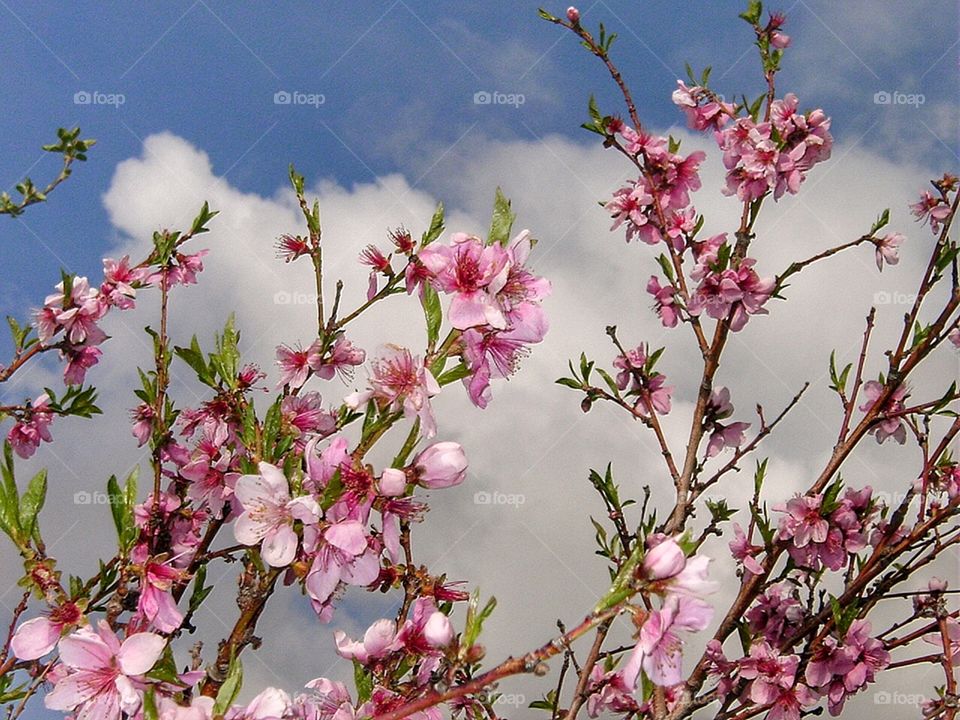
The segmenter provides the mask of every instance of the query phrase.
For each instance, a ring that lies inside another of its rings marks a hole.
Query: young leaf
[[[505,247],[509,243],[511,230],[516,216],[511,209],[511,203],[504,195],[499,186],[496,190],[493,215],[491,223],[491,227],[487,242],[488,246],[497,243]]]

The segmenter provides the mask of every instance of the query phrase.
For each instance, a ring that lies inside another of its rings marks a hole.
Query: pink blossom
[[[281,468],[261,461],[258,475],[244,475],[238,478],[234,492],[243,509],[234,526],[234,533],[238,542],[251,546],[260,543],[262,557],[265,563],[274,567],[283,567],[291,563],[297,553],[298,539],[293,527],[294,519],[307,523],[316,523],[320,514],[320,508],[312,497],[304,496],[291,499],[287,480]]]
[[[627,242],[637,238],[648,244],[655,244],[660,241],[661,235],[655,224],[651,221],[654,210],[653,203],[653,197],[646,188],[645,180],[641,178],[635,184],[621,188],[614,192],[613,198],[605,204],[604,208],[610,214],[614,222],[609,230],[614,231],[626,221],[626,238]]]
[[[318,377],[325,380],[333,379],[335,373],[340,374],[342,378],[347,379],[352,378],[352,367],[365,363],[366,355],[365,350],[355,347],[345,336],[340,336],[334,343],[328,359],[318,354],[310,356],[312,362],[311,367]]]
[[[317,392],[307,392],[300,395],[287,395],[281,402],[281,416],[286,427],[292,430],[298,437],[298,445],[301,449],[304,445],[303,436],[313,435],[328,436],[337,429],[337,420],[333,412],[323,409],[321,395]]]
[[[103,258],[104,280],[100,288],[101,295],[112,305],[122,310],[131,309],[136,305],[134,301],[136,294],[135,285],[141,282],[146,276],[146,271],[142,268],[131,268],[129,262],[129,256],[125,255],[119,260],[108,258]]]
[[[904,444],[906,440],[906,429],[902,416],[886,417],[904,411],[904,401],[908,395],[907,386],[899,385],[889,396],[880,411],[879,422],[871,428],[870,433],[874,435],[878,443],[883,443],[887,438],[892,438],[900,444]],[[860,408],[862,412],[871,411],[885,390],[885,386],[879,382],[870,380],[863,384],[863,392],[866,400]]]
[[[939,234],[941,225],[950,214],[950,205],[941,197],[934,197],[928,190],[921,193],[919,201],[910,205],[911,213],[922,223],[929,222],[931,229],[934,234]]]
[[[318,493],[322,491],[336,472],[343,466],[349,464],[350,455],[347,451],[347,439],[341,436],[334,438],[326,448],[319,453],[316,452],[316,447],[322,438],[316,436],[307,443],[304,453],[307,469],[307,477],[304,481],[304,487],[311,492]]]
[[[506,280],[505,273],[509,260],[506,250],[498,244],[486,245],[479,238],[462,233],[455,233],[451,240],[451,245],[432,245],[419,253],[418,258],[432,275],[431,282],[437,290],[453,294],[448,313],[450,323],[454,328],[462,330],[481,325],[487,325],[501,329],[506,328],[506,321],[494,298]]]
[[[804,611],[796,595],[796,590],[785,584],[777,584],[767,588],[745,615],[751,631],[762,636],[770,645],[777,646],[804,617]]]
[[[744,327],[750,316],[767,313],[763,306],[770,297],[775,287],[775,281],[771,278],[760,278],[754,269],[755,260],[751,258],[743,259],[737,268],[707,272],[691,298],[688,309],[691,315],[698,315],[705,310],[708,316],[718,320],[729,319],[731,332],[737,332]]]
[[[310,247],[307,239],[298,235],[297,236],[286,234],[279,237],[276,244],[277,253],[277,257],[288,263],[293,261],[302,256],[310,254]]]
[[[47,616],[40,616],[24,622],[19,625],[11,638],[10,649],[19,660],[36,660],[50,652],[56,645],[65,630],[83,622],[83,614],[76,604],[68,601],[57,607],[52,608]]]
[[[43,310],[38,313],[37,320],[38,336],[42,342],[47,342],[58,330],[62,328],[69,343],[76,345],[83,344],[94,345],[103,342],[107,337],[96,323],[108,312],[109,304],[96,288],[90,288],[87,277],[73,277],[71,280],[69,297],[65,297],[63,281],[56,286],[59,292],[50,295],[45,298]]]
[[[442,441],[431,445],[419,453],[412,463],[416,473],[417,481],[426,488],[435,489],[450,487],[462,483],[466,476],[467,460],[462,447],[459,443],[448,441]]]
[[[711,432],[705,457],[710,458],[715,456],[726,447],[734,447],[739,448],[744,442],[746,429],[750,427],[750,423],[742,422],[737,422],[726,424],[719,422],[733,415],[734,408],[730,400],[729,388],[719,387],[712,392],[707,404],[704,422],[705,429]]]
[[[569,21],[573,24],[579,23],[580,17],[580,11],[576,7],[572,6],[567,8],[566,15]]]
[[[645,290],[654,297],[656,311],[664,327],[675,327],[679,319],[679,306],[676,301],[677,289],[672,285],[661,286],[658,277],[652,274]]]
[[[708,567],[711,559],[699,554],[688,559],[675,539],[661,535],[653,535],[648,538],[649,548],[646,553],[642,565],[642,571],[655,592],[699,598],[716,590],[716,583],[708,579]]]
[[[277,364],[281,371],[281,377],[277,387],[289,386],[292,390],[302,386],[309,376],[311,367],[320,364],[320,353],[318,340],[312,344],[305,350],[299,348],[295,350],[285,345],[279,345],[276,349]]]
[[[184,617],[178,608],[172,593],[174,584],[186,580],[189,576],[181,570],[177,570],[167,563],[161,563],[149,558],[140,561],[143,565],[141,586],[137,604],[137,613],[150,624],[152,628],[164,633],[172,633],[180,627]]]
[[[734,113],[734,106],[730,104],[719,100],[704,88],[699,86],[688,87],[683,81],[677,80],[678,89],[673,92],[672,97],[673,103],[679,107],[685,114],[690,128],[702,131],[708,129],[718,130],[730,120]]]
[[[745,534],[742,527],[737,523],[733,523],[734,538],[729,544],[729,548],[733,557],[742,564],[747,571],[754,575],[764,575],[764,570],[754,556],[763,550],[762,546],[757,546],[750,543]]]
[[[888,666],[891,659],[882,642],[870,636],[871,624],[866,620],[858,619],[851,624],[841,644],[833,637],[828,637],[816,648],[805,672],[805,678],[808,684],[827,694],[829,713],[834,716],[840,715],[847,697],[858,692],[874,681],[876,673]]]
[[[683,643],[677,632],[683,630],[695,633],[706,628],[712,616],[712,608],[703,602],[684,596],[669,596],[662,609],[652,611],[644,621],[637,644],[622,671],[626,687],[636,687],[638,674],[641,668],[652,683],[659,686],[673,686],[682,681],[682,655]]]
[[[472,328],[464,332],[461,338],[464,359],[472,374],[463,380],[471,400],[477,407],[486,408],[491,398],[489,388],[490,380],[497,378],[507,378],[517,371],[521,360],[529,353],[527,345],[541,342],[547,331],[547,321],[542,311],[533,303],[523,303],[510,313],[511,321],[516,324],[506,330]]]
[[[342,631],[335,632],[336,650],[338,655],[349,660],[355,660],[362,664],[366,665],[372,660],[379,659],[397,649],[396,636],[396,626],[393,620],[381,619],[372,624],[365,633],[362,641],[358,642],[352,640]]]
[[[314,609],[324,621],[328,620],[332,611],[330,605],[333,594],[341,582],[351,585],[368,585],[376,580],[379,574],[379,563],[377,553],[366,533],[363,523],[356,519],[344,518],[333,523],[313,539],[309,540],[305,531],[305,549],[311,552],[316,545],[317,551],[304,585],[313,602]],[[314,529],[307,528],[311,536]]]
[[[897,265],[899,261],[899,257],[898,248],[906,238],[901,233],[889,233],[883,237],[874,240],[876,261],[878,269],[882,271],[884,261],[889,265]]]
[[[949,332],[947,337],[950,342],[956,347],[960,350],[960,327],[955,328]]]
[[[293,706],[291,710],[291,717],[297,720],[354,720],[355,716],[353,705],[349,692],[343,683],[329,680],[325,678],[317,678],[308,682],[305,687],[312,692],[305,694],[300,694],[293,699]]]
[[[21,458],[30,459],[42,441],[49,442],[53,440],[49,427],[53,420],[54,415],[50,409],[50,397],[45,393],[36,398],[22,414],[8,433],[7,439],[13,449]]]
[[[105,621],[101,621],[97,633],[85,628],[78,630],[59,641],[60,663],[66,671],[57,681],[53,690],[44,697],[44,704],[50,709],[78,713],[77,717],[86,720],[119,720],[121,712],[131,715],[136,712],[141,703],[140,685],[146,672],[150,670],[162,654],[166,641],[161,636],[146,632],[130,634],[122,643]]]
[[[639,707],[634,697],[634,688],[627,685],[624,680],[622,671],[604,671],[600,663],[596,663],[591,671],[590,682],[587,688],[588,695],[587,704],[587,710],[589,717],[594,718],[600,717],[604,711],[618,713],[639,712]]]
[[[225,715],[225,720],[280,720],[286,717],[290,709],[291,700],[287,693],[277,688],[269,687],[257,694],[245,707],[233,706]]]
[[[64,382],[68,385],[79,385],[83,383],[87,370],[97,364],[103,352],[97,346],[68,346],[63,349],[61,356],[68,361],[64,371]]]
[[[369,400],[374,399],[396,410],[402,409],[406,418],[419,417],[425,438],[432,438],[436,433],[436,423],[429,399],[440,392],[440,388],[429,369],[425,367],[418,357],[414,357],[407,349],[389,344],[378,359],[373,361],[369,390],[348,395],[343,401],[351,408],[356,409],[366,404]]]
[[[407,478],[406,474],[403,470],[394,468],[388,468],[384,470],[378,483],[378,490],[380,494],[386,497],[396,497],[405,494],[407,483]]]
[[[742,678],[752,681],[749,687],[749,697],[755,704],[763,706],[771,705],[767,717],[782,720],[797,720],[800,716],[800,710],[813,704],[816,700],[816,695],[801,683],[794,682],[800,658],[795,655],[781,656],[765,641],[756,641],[750,645],[749,655],[740,661],[740,674]]]

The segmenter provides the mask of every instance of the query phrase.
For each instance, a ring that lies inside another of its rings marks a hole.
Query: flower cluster
[[[858,553],[868,546],[868,526],[874,514],[875,505],[872,501],[872,489],[868,486],[859,491],[847,489],[843,496],[835,501],[827,501],[823,494],[818,494],[794,497],[783,506],[775,508],[784,514],[780,521],[777,538],[787,542],[787,549],[791,557],[797,565],[817,571],[824,567],[836,571],[846,565],[849,555]]]
[[[651,413],[665,415],[670,412],[674,387],[666,385],[666,376],[653,369],[659,353],[648,355],[646,344],[642,344],[636,348],[617,356],[612,363],[619,371],[616,377],[617,388],[626,392],[627,397],[635,398],[634,411],[642,417],[649,417]]]
[[[799,102],[796,95],[791,93],[771,104],[769,121],[758,122],[749,117],[739,117],[731,124],[715,132],[715,138],[723,156],[723,163],[727,170],[725,194],[736,195],[742,202],[752,202],[771,192],[777,200],[786,192],[796,195],[808,171],[816,164],[830,158],[833,141],[830,131],[830,120],[820,108],[803,114],[798,110]]]
[[[637,643],[624,666],[620,670],[594,673],[588,690],[590,697],[588,707],[591,717],[598,717],[604,709],[615,712],[634,709],[636,704],[631,695],[638,688],[641,670],[654,685],[670,688],[682,681],[683,639],[679,633],[703,631],[712,618],[713,608],[702,598],[715,590],[715,583],[707,579],[709,558],[698,555],[688,558],[675,539],[653,534],[647,541],[648,548],[640,569],[640,574],[650,595],[660,599],[659,607],[648,612],[638,611],[635,620],[639,628]]]
[[[490,380],[497,378],[507,378],[515,372],[529,345],[541,342],[549,328],[541,303],[551,292],[550,281],[532,274],[526,263],[535,242],[526,229],[503,246],[498,243],[486,244],[479,238],[461,233],[454,234],[449,245],[433,244],[418,252],[416,263],[423,268],[417,281],[407,284],[410,291],[419,282],[426,282],[435,290],[452,296],[448,310],[449,323],[462,333],[459,342],[460,351],[470,373],[463,381],[473,403],[483,409],[490,401]]]

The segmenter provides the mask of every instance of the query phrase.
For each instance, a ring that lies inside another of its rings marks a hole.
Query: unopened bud
[[[576,7],[572,6],[567,9],[566,14],[568,19],[571,23],[575,25],[579,23],[580,17],[580,12]]]

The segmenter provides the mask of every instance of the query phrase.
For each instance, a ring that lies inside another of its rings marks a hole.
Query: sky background
[[[469,407],[456,386],[437,401],[442,438],[462,441],[472,461],[469,482],[438,497],[415,539],[429,567],[475,583],[502,601],[488,638],[491,659],[525,650],[551,636],[557,616],[574,622],[604,589],[604,568],[593,557],[585,510],[601,512],[586,483],[587,470],[612,460],[625,488],[666,487],[657,452],[639,428],[601,407],[582,416],[575,395],[551,383],[582,348],[608,363],[613,358],[602,328],[616,322],[627,345],[671,343],[662,368],[678,388],[666,429],[677,446],[685,437],[697,380],[693,345],[683,332],[666,334],[650,311],[643,287],[654,267],[648,247],[626,246],[597,206],[630,172],[579,128],[591,92],[606,113],[621,112],[613,83],[571,35],[536,18],[536,3],[450,2],[283,3],[271,6],[206,2],[15,4],[0,0],[0,59],[6,74],[0,132],[5,139],[0,184],[10,189],[27,173],[40,185],[58,171],[58,160],[39,151],[60,126],[79,126],[99,143],[51,201],[0,227],[0,311],[23,318],[49,291],[62,269],[96,278],[103,255],[143,255],[152,230],[186,224],[205,199],[222,212],[198,246],[212,249],[200,286],[174,297],[175,340],[209,339],[231,309],[237,310],[247,356],[269,369],[275,344],[309,338],[312,309],[295,298],[309,289],[309,272],[276,262],[272,245],[278,234],[300,230],[286,183],[287,167],[293,161],[321,198],[330,273],[347,278],[347,302],[360,300],[366,284],[354,257],[369,242],[384,244],[388,226],[423,230],[438,199],[446,203],[449,229],[483,233],[497,184],[513,199],[519,223],[540,238],[533,265],[554,281],[551,333],[512,381],[494,386],[494,403],[485,414]],[[898,293],[910,293],[930,235],[911,223],[905,208],[929,178],[958,169],[958,19],[951,2],[785,2],[792,39],[778,87],[798,93],[803,108],[822,107],[833,117],[834,159],[814,170],[802,193],[767,210],[759,225],[760,274],[774,274],[791,261],[862,234],[883,207],[892,207],[892,228],[909,234],[900,266],[877,273],[870,250],[802,274],[772,319],[755,319],[733,342],[721,373],[743,420],[757,401],[779,410],[807,379],[816,385],[768,447],[773,474],[771,503],[799,490],[821,466],[839,419],[823,375],[831,348],[850,358],[870,304],[880,307],[878,343],[896,331]],[[708,216],[708,232],[731,230],[737,205],[719,194],[723,174],[711,139],[691,136],[669,97],[688,60],[695,69],[713,65],[712,86],[729,97],[763,90],[749,30],[736,16],[740,3],[597,2],[580,5],[585,25],[601,22],[620,34],[613,50],[647,125],[711,153],[695,205]],[[56,441],[22,469],[49,466],[55,490],[44,518],[54,555],[92,570],[112,542],[107,508],[73,504],[73,492],[94,492],[141,458],[125,420],[135,378],[131,363],[150,361],[141,331],[156,313],[148,294],[135,313],[111,317],[106,358],[88,377],[100,387],[104,417],[55,425]],[[304,599],[287,592],[264,619],[271,639],[247,661],[250,690],[269,682],[292,690],[315,675],[345,673],[332,651],[331,629],[317,625]],[[848,482],[897,493],[911,477],[914,456],[887,446],[863,448],[847,471]],[[370,350],[380,341],[423,342],[402,315],[416,317],[416,306],[398,304],[359,326],[355,337]],[[333,624],[357,635],[370,620],[392,612],[395,597],[350,592]],[[58,387],[58,367],[37,365],[0,389],[0,402],[20,402],[46,384]],[[957,356],[934,357],[914,388],[933,395],[957,374]],[[212,648],[232,620],[230,567],[204,636]],[[889,688],[920,692],[937,682],[936,674],[902,674]],[[521,495],[522,505],[496,507],[475,503],[477,491]],[[182,371],[174,386],[186,406],[202,397]],[[477,92],[523,96],[522,104],[477,104]],[[850,718],[877,713],[872,691],[851,704]],[[877,104],[876,93],[885,92],[919,96],[915,104]],[[276,104],[277,92],[323,97],[314,104]],[[13,557],[1,554],[0,578],[12,583],[18,571]],[[732,504],[748,490],[746,481],[723,489]],[[885,717],[914,717],[913,706],[890,706]],[[546,687],[515,686],[528,702]],[[335,402],[348,388],[328,386],[325,398]],[[506,708],[503,714],[527,718],[533,711]],[[733,571],[720,557],[717,574]]]

